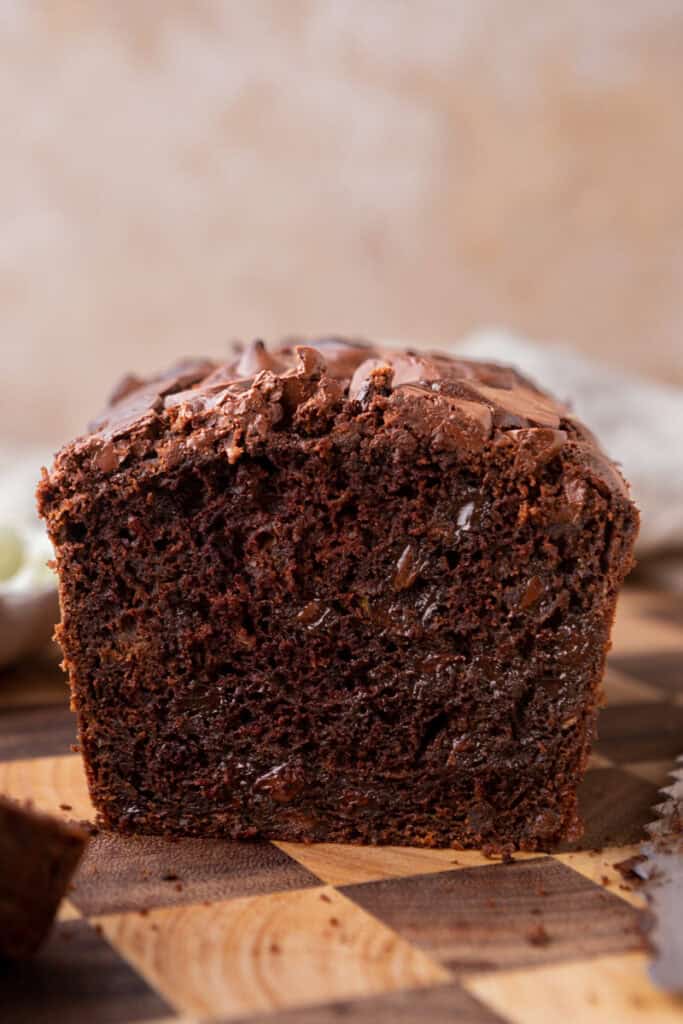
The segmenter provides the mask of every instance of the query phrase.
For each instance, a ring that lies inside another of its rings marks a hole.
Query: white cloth
[[[0,667],[46,646],[49,642],[59,615],[55,576],[46,564],[54,555],[44,528],[37,515],[35,504],[35,493],[41,465],[50,461],[45,453],[34,449],[17,451],[9,448],[0,448]]]

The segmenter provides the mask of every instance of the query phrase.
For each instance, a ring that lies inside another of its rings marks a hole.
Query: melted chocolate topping
[[[231,462],[238,459],[251,439],[261,438],[292,414],[307,418],[333,415],[349,402],[362,410],[379,395],[384,400],[385,416],[403,418],[414,430],[429,431],[438,445],[473,451],[492,441],[503,439],[519,445],[527,458],[543,461],[569,441],[587,449],[588,460],[599,481],[610,490],[626,491],[621,477],[586,429],[572,419],[567,408],[510,367],[449,357],[443,354],[393,350],[355,340],[329,337],[304,344],[288,341],[270,350],[259,340],[241,349],[231,361],[221,364],[204,360],[186,360],[157,377],[144,381],[129,375],[117,388],[107,409],[91,426],[92,432],[80,445],[95,448],[98,467],[107,473],[121,462],[121,442],[169,429],[176,434],[189,429],[211,440],[230,423],[235,424],[234,439],[227,449]]]

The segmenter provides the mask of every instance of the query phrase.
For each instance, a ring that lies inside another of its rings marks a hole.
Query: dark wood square
[[[63,703],[55,705],[7,708],[0,709],[0,761],[49,756],[57,756],[70,753],[72,744],[76,743],[76,717],[69,709],[66,698]]]
[[[235,1020],[229,1024],[318,1024],[398,1024],[419,1024],[423,1021],[429,1024],[502,1024],[502,1018],[486,1007],[470,995],[457,983],[433,988],[405,991],[359,1000],[339,1002],[278,1013],[276,1017],[271,1014],[246,1017]]]
[[[562,849],[593,849],[605,846],[623,846],[641,841],[645,838],[644,826],[654,818],[653,805],[658,802],[658,788],[655,784],[636,777],[620,767],[590,769],[579,788],[579,809],[585,828],[583,836],[576,842],[563,844]]]
[[[590,957],[640,948],[644,945],[638,926],[638,913],[632,906],[550,857],[346,887],[341,890],[369,912],[456,972],[492,970]]]
[[[0,959],[0,1018],[4,1024],[80,1024],[86,1021],[102,1024],[124,1024],[137,1021],[149,1021],[172,1016],[172,1010],[133,968],[85,920],[59,922],[45,946],[33,960],[14,964]]]
[[[13,665],[0,668],[0,708],[54,705],[67,706],[69,702],[69,688],[67,678],[59,665],[57,647],[52,655],[34,657]]]
[[[635,763],[645,761],[673,759],[683,751],[683,706],[662,702],[623,704],[605,708],[601,713],[598,725],[598,739],[594,747],[597,752],[617,763]]]
[[[85,915],[90,916],[175,905],[216,901],[320,885],[318,878],[271,843],[189,839],[174,840],[144,836],[124,836],[102,832],[92,839],[75,880],[70,899]]]

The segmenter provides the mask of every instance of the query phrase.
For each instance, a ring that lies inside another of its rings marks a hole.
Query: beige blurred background
[[[538,339],[557,340],[663,380],[683,381],[683,0],[574,0],[570,3],[523,0],[49,0],[0,0],[0,289],[2,369],[0,440],[64,440],[79,431],[124,369],[146,370],[186,353],[221,353],[230,338],[337,331],[444,344],[477,325],[504,324]]]

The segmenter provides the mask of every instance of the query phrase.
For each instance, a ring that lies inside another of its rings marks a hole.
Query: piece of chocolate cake
[[[336,338],[269,351],[256,342],[228,367],[190,361],[151,381],[128,378],[90,434],[63,449],[39,487],[40,508],[56,547],[63,619],[60,632],[92,797],[106,827],[150,833],[404,844],[544,848],[578,832],[576,789],[588,756],[618,588],[631,564],[638,517],[621,475],[580,422],[512,369],[436,356],[389,352]]]
[[[0,796],[0,957],[16,959],[33,955],[46,937],[61,901],[83,853],[88,837],[78,828]]]

